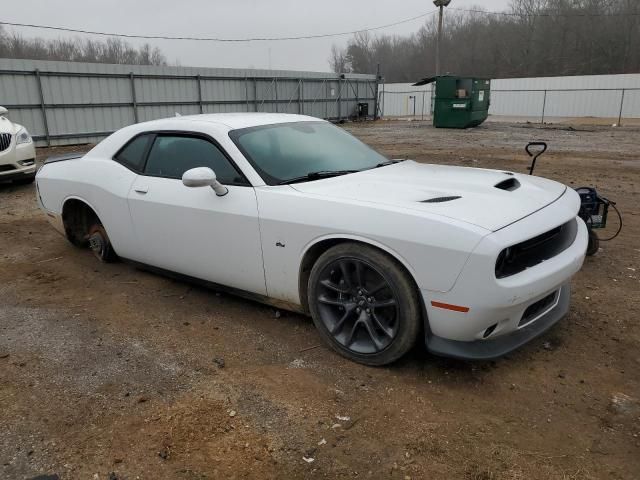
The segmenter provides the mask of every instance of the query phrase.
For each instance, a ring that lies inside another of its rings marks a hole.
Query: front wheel
[[[419,334],[421,325],[420,306],[415,286],[408,274],[398,262],[386,254],[369,246],[353,243],[346,243],[335,246],[320,256],[311,271],[308,288],[308,301],[314,323],[324,340],[338,352],[349,359],[368,365],[378,366],[390,363],[400,358],[412,348]]]

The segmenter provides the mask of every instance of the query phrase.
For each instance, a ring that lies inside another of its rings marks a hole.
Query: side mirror
[[[207,167],[198,167],[186,171],[182,177],[183,184],[188,187],[204,187],[209,186],[213,189],[217,196],[223,196],[228,193],[228,189],[217,181],[216,176],[213,170]]]
[[[8,109],[7,109],[4,107],[0,106],[0,116],[6,115],[8,113]]]

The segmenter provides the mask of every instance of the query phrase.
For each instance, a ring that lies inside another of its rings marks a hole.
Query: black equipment
[[[591,187],[580,187],[575,190],[579,194],[581,201],[581,206],[578,215],[585,223],[588,229],[589,235],[589,241],[587,249],[587,255],[591,256],[598,252],[600,241],[610,241],[617,237],[622,229],[622,218],[620,212],[616,207],[616,203],[604,197],[600,196],[595,188]],[[619,227],[616,233],[608,239],[600,239],[594,230],[597,229],[602,229],[606,227],[609,205],[613,208],[617,214],[619,219]],[[526,145],[525,150],[530,157],[534,157],[528,170],[530,175],[533,174],[537,158],[547,150],[547,146],[546,142],[531,142]],[[530,147],[541,147],[542,149],[536,153],[531,152]]]

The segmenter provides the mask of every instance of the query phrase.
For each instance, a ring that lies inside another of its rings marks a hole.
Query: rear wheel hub
[[[92,234],[89,238],[89,246],[92,251],[98,258],[102,259],[104,253],[105,245],[105,240],[100,233],[97,232]]]

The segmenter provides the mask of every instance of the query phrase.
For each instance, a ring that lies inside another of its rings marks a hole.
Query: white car
[[[161,272],[197,280],[273,304],[310,314],[323,339],[344,356],[367,365],[383,365],[400,358],[423,336],[429,350],[439,355],[480,360],[503,355],[547,330],[569,311],[570,279],[582,266],[587,245],[587,226],[577,217],[580,201],[575,191],[555,181],[502,171],[434,165],[388,160],[349,134],[325,121],[298,115],[246,113],[185,116],[132,125],[117,131],[83,156],[50,159],[37,174],[38,203],[53,226],[77,246],[89,246],[102,261],[122,258]]]
[[[15,183],[32,183],[36,174],[36,156],[34,144],[31,137],[24,126],[11,122],[7,117],[8,111],[5,107],[0,107],[0,182],[12,180]]]

